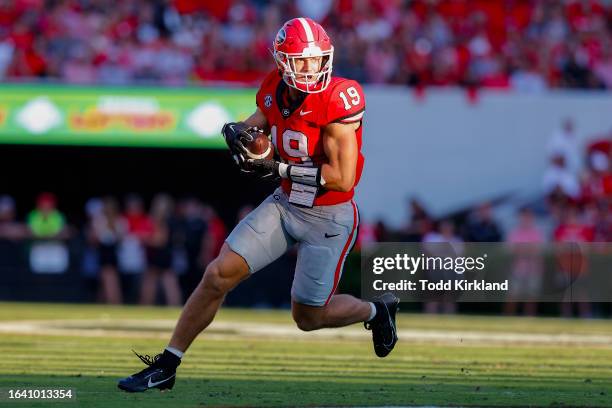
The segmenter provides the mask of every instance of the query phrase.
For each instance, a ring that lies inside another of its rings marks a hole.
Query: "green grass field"
[[[0,303],[0,389],[29,388],[70,388],[76,390],[77,402],[0,401],[0,406],[106,407],[305,406],[612,406],[612,323],[601,320],[582,321],[556,319],[399,315],[401,339],[393,353],[387,359],[378,359],[373,353],[369,333],[356,325],[350,328],[304,333],[295,328],[288,311],[223,310],[214,325],[196,340],[179,369],[176,386],[169,392],[151,391],[139,394],[125,394],[116,388],[116,380],[142,368],[142,364],[129,350],[153,354],[165,346],[179,309],[75,305]]]

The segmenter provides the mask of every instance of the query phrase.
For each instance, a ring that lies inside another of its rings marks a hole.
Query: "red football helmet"
[[[331,79],[333,55],[333,47],[329,37],[321,25],[308,18],[295,18],[286,22],[276,35],[273,56],[285,83],[294,88],[307,93],[318,93],[326,89]],[[315,73],[309,73],[297,72],[295,61],[301,58],[311,58],[314,57],[321,57],[319,71]]]

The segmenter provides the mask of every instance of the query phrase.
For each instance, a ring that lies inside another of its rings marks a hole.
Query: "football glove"
[[[272,178],[276,178],[281,176],[279,169],[281,163],[277,161],[268,159],[248,159],[246,162],[246,166],[248,170],[255,172],[258,176],[265,179]]]
[[[225,124],[222,129],[222,132],[231,154],[237,164],[243,172],[252,172],[247,165],[248,151],[245,146],[247,144],[253,141],[256,133],[263,133],[263,130],[256,127],[251,127],[242,122],[231,122]]]
[[[269,159],[249,159],[245,162],[249,169],[253,171],[262,178],[275,178],[279,177],[289,179],[293,182],[317,187],[321,187],[325,185],[325,181],[322,176],[320,167],[307,167],[292,165]]]

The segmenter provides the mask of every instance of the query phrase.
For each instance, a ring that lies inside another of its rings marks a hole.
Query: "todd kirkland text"
[[[421,279],[417,281],[412,281],[404,279],[403,280],[392,282],[385,282],[382,280],[376,280],[372,283],[375,291],[429,291],[433,290],[458,291],[464,292],[467,291],[485,292],[492,291],[507,291],[509,287],[508,279],[501,282],[488,282],[484,280],[468,280],[464,279],[456,280],[452,279],[446,280],[433,280]]]

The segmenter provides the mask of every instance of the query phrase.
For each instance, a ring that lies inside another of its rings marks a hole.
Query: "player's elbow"
[[[344,177],[337,183],[338,191],[343,192],[349,192],[353,189],[354,185],[355,178],[353,174],[352,176],[348,177]]]
[[[355,174],[351,172],[344,172],[339,169],[335,169],[335,171],[329,171],[323,174],[325,182],[324,186],[327,190],[331,190],[341,192],[349,192],[353,189],[355,182]]]
[[[336,190],[340,192],[350,192],[353,186],[352,184],[345,183],[341,183],[337,186]]]
[[[332,190],[341,192],[342,193],[346,193],[352,190],[353,188],[354,182],[349,180],[339,180],[333,183],[327,183],[326,186],[328,190]]]

